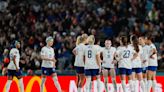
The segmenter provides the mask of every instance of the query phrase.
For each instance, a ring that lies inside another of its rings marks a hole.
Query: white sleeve
[[[13,58],[15,57],[13,56],[15,56],[19,53],[15,50],[11,50],[10,53],[10,57]]]
[[[41,50],[41,53],[40,53],[43,57],[45,55],[45,51],[43,47]]]

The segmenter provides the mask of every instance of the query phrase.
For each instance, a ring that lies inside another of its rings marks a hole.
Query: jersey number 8
[[[90,50],[88,50],[88,58],[92,58],[92,51]]]

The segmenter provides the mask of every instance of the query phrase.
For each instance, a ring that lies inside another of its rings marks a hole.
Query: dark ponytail
[[[137,37],[136,36],[132,36],[131,39],[133,45],[136,52],[138,53],[139,51],[139,42]]]

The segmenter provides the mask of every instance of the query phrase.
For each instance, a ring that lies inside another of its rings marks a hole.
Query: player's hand
[[[16,66],[16,72],[19,72],[19,70]]]
[[[101,66],[99,69],[99,73],[101,73]]]
[[[146,63],[146,60],[143,60],[143,63]]]
[[[56,62],[56,59],[54,58],[51,60],[54,62]]]
[[[113,59],[112,64],[116,64],[117,62],[118,61],[114,60]]]

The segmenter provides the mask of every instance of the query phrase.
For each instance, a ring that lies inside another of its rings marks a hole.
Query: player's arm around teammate
[[[8,72],[7,76],[8,74],[8,79],[6,85],[6,92],[10,92],[9,91],[12,81],[13,77],[16,76],[19,80],[20,91],[23,92],[24,92],[24,86],[22,76],[19,65],[20,59],[20,54],[18,49],[20,48],[20,42],[16,41],[15,42],[14,44],[15,48],[12,48],[10,51],[10,62],[7,68],[8,68]]]
[[[55,64],[56,62],[54,50],[51,46],[52,46],[54,41],[52,37],[50,36],[51,37],[47,37],[46,40],[47,45],[42,48],[41,52],[42,66],[41,65],[42,69],[42,75],[41,82],[40,91],[43,92],[43,90],[44,84],[46,80],[46,76],[51,76],[58,91],[58,92],[62,92],[60,85],[58,81],[57,74],[55,71]]]

